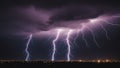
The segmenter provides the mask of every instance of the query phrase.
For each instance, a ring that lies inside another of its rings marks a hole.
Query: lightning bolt
[[[101,23],[100,25],[101,27],[105,33],[107,39],[110,39],[108,35],[107,31]]]
[[[93,38],[93,40],[98,47],[100,48],[100,47],[97,41],[96,40],[95,36],[93,32],[90,28],[87,29],[90,31]]]
[[[76,46],[77,46],[76,39],[77,39],[79,35],[79,31],[78,29],[74,38],[73,44]]]
[[[71,53],[70,46],[71,46],[70,43],[69,38],[70,40],[70,36],[73,30],[69,30],[67,34],[67,38],[66,39],[68,52],[67,53],[67,61],[70,61],[70,51]]]
[[[86,46],[89,47],[87,41],[84,36],[84,34],[81,30],[82,38],[85,42]]]
[[[32,33],[31,35],[30,33],[29,38],[26,45],[25,51],[27,55],[25,59],[25,61],[31,60],[30,59],[29,55],[30,55],[28,50],[30,42],[32,38]]]
[[[52,43],[53,43],[53,48],[52,59],[50,60],[54,61],[55,59],[56,46],[56,44],[55,44],[59,37],[62,30],[63,29],[58,29],[57,32],[56,38],[54,39]]]
[[[120,25],[118,24],[109,23],[109,22],[105,20],[101,20],[107,24],[115,26],[119,26],[120,28]]]

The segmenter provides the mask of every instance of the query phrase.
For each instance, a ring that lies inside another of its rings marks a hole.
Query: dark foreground
[[[54,68],[52,67],[59,68],[57,67],[64,68],[72,68],[70,67],[74,68],[78,67],[82,68],[87,67],[92,68],[93,67],[97,68],[100,67],[100,68],[105,67],[106,68],[111,67],[109,68],[113,67],[112,68],[120,67],[120,62],[55,62],[41,61],[6,61],[8,62],[4,61],[1,61],[0,64],[0,68],[5,67],[9,68],[13,67],[11,68],[16,67],[21,67],[19,68],[26,67],[28,68],[29,67],[33,67],[36,68],[34,67],[47,68],[45,67]]]

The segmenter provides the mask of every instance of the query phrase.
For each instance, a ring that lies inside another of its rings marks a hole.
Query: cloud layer
[[[93,6],[81,5],[67,5],[56,8],[43,8],[37,7],[33,5],[28,5],[30,6],[17,6],[6,8],[5,8],[0,12],[1,16],[0,15],[1,21],[1,27],[2,33],[20,33],[24,32],[28,33],[32,33],[40,31],[47,31],[51,29],[63,27],[66,28],[74,28],[72,29],[77,28],[75,29],[80,28],[81,28],[81,23],[88,23],[88,19],[95,18],[104,14],[111,14],[112,11],[112,13],[117,10],[112,10],[108,12],[106,9],[107,8],[103,8],[96,6],[98,7]]]

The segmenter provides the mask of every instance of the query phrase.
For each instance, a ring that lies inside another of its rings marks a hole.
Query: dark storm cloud
[[[1,17],[0,15],[1,21],[0,19],[1,23],[1,31],[2,31],[1,33],[7,32],[8,33],[15,33],[28,32],[33,33],[39,31],[43,31],[58,27],[67,27],[71,28],[73,27],[80,26],[77,24],[81,22],[79,21],[83,21],[88,19],[97,17],[103,14],[108,14],[112,12],[116,12],[116,10],[114,9],[109,8],[111,7],[104,7],[89,5],[71,4],[73,5],[69,4],[63,4],[57,7],[53,6],[57,4],[55,4],[51,5],[53,4],[47,5],[48,4],[44,5],[43,6],[44,2],[43,1],[43,5],[40,1],[40,5],[35,2],[32,3],[34,4],[28,4],[24,5],[24,4],[17,6],[19,5],[14,5],[6,7],[2,7],[0,13]]]
[[[93,7],[85,6],[81,6],[77,5],[79,6],[73,6],[65,7],[63,10],[56,12],[57,13],[50,18],[54,21],[64,20],[63,21],[74,20],[81,19],[79,20],[83,19],[87,19],[91,17],[96,17],[98,15],[99,11],[97,11],[97,9]]]
[[[29,30],[28,31],[32,30],[33,31],[39,29],[40,30],[44,30],[42,29],[46,27],[43,26],[47,25],[46,22],[47,20],[48,22],[49,17],[50,17],[48,12],[44,10],[38,10],[32,6],[26,6],[22,7],[14,7],[4,10],[6,12],[1,12],[2,16],[1,14],[1,26],[2,24],[7,31],[12,31],[10,32],[15,31],[22,31],[27,30],[25,31]]]
[[[115,14],[120,13],[120,5],[119,0],[93,0],[94,1],[88,0],[89,1],[83,0],[39,0],[41,1],[35,0],[3,0],[5,2],[1,2],[2,0],[0,0],[0,58],[2,60],[24,60],[26,55],[27,54],[23,54],[27,40],[28,40],[28,36],[24,35],[25,36],[11,36],[11,34],[19,34],[23,32],[32,33],[39,31],[49,30],[50,29],[58,27],[73,27],[79,26],[77,23],[86,19],[93,18],[103,14]],[[109,25],[111,27],[107,28],[106,27],[104,28],[108,31],[108,35],[110,38],[110,40],[106,40],[105,33],[102,35],[103,31],[102,33],[103,30],[99,30],[95,31],[99,33],[96,34],[95,32],[96,39],[99,44],[100,44],[101,48],[98,49],[92,41],[92,35],[88,33],[85,34],[85,37],[91,47],[89,48],[85,47],[84,41],[81,37],[81,34],[75,41],[78,46],[73,47],[71,50],[73,57],[71,58],[76,60],[83,59],[109,59],[119,59],[120,57],[120,53],[119,55],[120,49],[120,40],[120,27],[113,26]],[[31,60],[47,59],[50,60],[51,55],[51,48],[52,48],[51,44],[52,40],[56,37],[53,38],[48,41],[47,42],[48,38],[47,36],[43,38],[35,38],[34,36],[32,42],[31,40],[29,51],[30,49],[30,55]],[[57,45],[58,45],[61,45],[57,47],[59,53],[56,53],[56,61],[58,58],[58,61],[61,56],[64,56],[65,57],[61,60],[65,59],[66,51],[63,50],[66,48],[66,47],[64,43],[60,42],[60,44],[59,43],[60,40],[59,40]],[[63,41],[64,41],[64,39],[60,39]],[[44,51],[44,55],[43,53]]]

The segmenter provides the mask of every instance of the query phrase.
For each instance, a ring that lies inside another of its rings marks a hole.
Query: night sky
[[[103,15],[109,15],[108,20],[111,15],[115,16],[116,15],[120,16],[120,4],[119,2],[110,0],[111,1],[105,0],[107,1],[102,0],[98,1],[85,0],[81,1],[75,0],[53,0],[29,1],[25,0],[15,1],[10,1],[12,0],[7,1],[3,0],[5,1],[0,2],[0,60],[25,60],[26,55],[25,50],[26,44],[29,37],[29,34],[33,34],[33,37],[31,41],[29,46],[30,58],[32,60],[51,60],[52,48],[52,42],[55,37],[56,37],[56,32],[51,30],[50,34],[52,35],[38,35],[39,32],[44,32],[61,27],[75,29],[79,28],[80,29],[83,27],[78,25],[78,21],[80,21],[79,24],[81,24],[81,21],[85,23],[90,23],[86,20],[96,18]],[[74,38],[75,38],[77,34],[72,35],[71,43],[72,41],[71,50],[71,60],[88,59],[120,59],[120,26],[113,25],[107,24],[103,25],[104,27],[107,31],[110,39],[107,39],[104,31],[100,27],[98,23],[97,26],[93,26],[96,28],[92,28],[93,31],[97,41],[99,43],[100,47],[100,48],[96,46],[92,39],[92,36],[89,30],[85,30],[84,33],[86,39],[90,47],[86,47],[85,44],[84,40],[81,38],[81,34],[79,32],[79,34],[75,41],[76,44],[73,44]],[[64,38],[60,38],[57,42],[57,49],[55,57],[56,60],[66,60],[67,46],[66,48],[67,45]],[[115,19],[110,19],[109,23],[113,23],[120,25],[120,17],[119,17]]]

